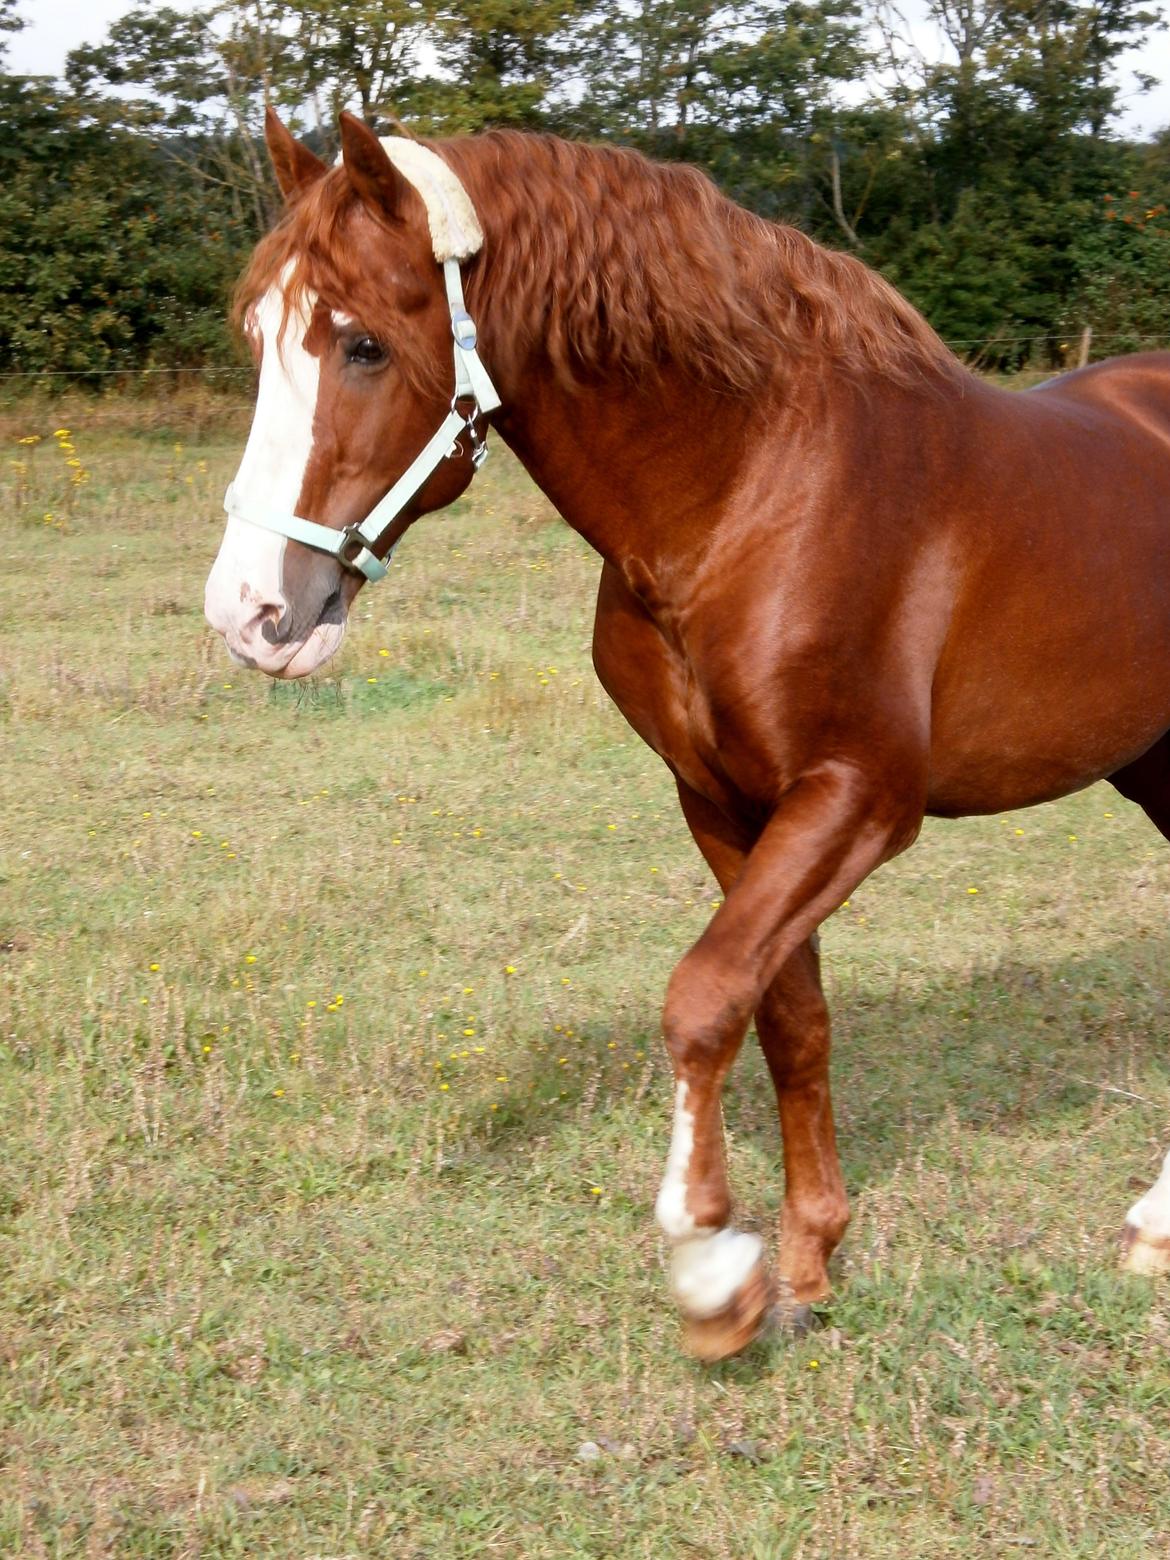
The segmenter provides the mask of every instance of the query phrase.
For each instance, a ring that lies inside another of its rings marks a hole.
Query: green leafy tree
[[[767,0],[731,6],[711,0],[609,0],[586,18],[584,55],[585,87],[579,118],[584,127],[622,136],[663,157],[687,157],[709,162],[723,155],[745,166],[757,157],[773,155],[779,139],[794,145],[832,110],[834,84],[853,79],[864,67],[857,7],[851,0],[814,0],[780,5]]]
[[[951,63],[934,64],[897,57],[890,107],[906,126],[867,205],[860,231],[868,256],[883,267],[953,340],[982,340],[987,359],[1008,367],[1034,345],[1033,357],[1059,364],[1066,317],[1082,284],[1081,234],[1107,189],[1124,181],[1131,150],[1108,133],[1120,105],[1116,64],[1127,48],[1159,24],[1156,14],[1132,0],[965,0],[933,0],[932,12],[955,52]],[[846,200],[853,198],[862,170],[845,165]]]
[[[8,40],[4,35],[9,34],[22,30],[25,24],[25,19],[17,14],[16,9],[19,0],[0,0],[0,63],[7,54]]]
[[[0,76],[0,361],[9,372],[63,371],[81,376],[155,363],[189,368],[228,357],[230,350],[223,322],[231,284],[251,237],[250,225],[239,221],[228,202],[192,178],[176,177],[175,166],[149,139],[105,118],[102,105],[73,95],[61,96],[43,81]]]
[[[741,203],[850,249],[885,270],[947,335],[985,363],[1009,367],[1029,354],[1059,364],[1069,335],[1092,323],[1104,348],[1170,332],[1170,277],[1164,209],[1170,202],[1170,135],[1138,148],[1115,137],[1121,58],[1161,24],[1142,0],[928,0],[951,54],[943,63],[924,61],[900,35],[890,0],[349,0],[209,0],[199,9],[141,3],[114,22],[105,40],[70,55],[67,89],[0,75],[0,356],[9,366],[69,367],[77,373],[144,362],[195,363],[221,360],[231,351],[222,322],[230,283],[254,238],[280,208],[260,136],[263,107],[272,102],[322,156],[333,155],[337,110],[348,106],[382,128],[398,115],[439,134],[510,124],[624,141],[661,158],[696,161]],[[5,35],[21,24],[14,0],[0,0],[0,71]]]
[[[577,38],[582,7],[578,0],[432,0],[428,16],[428,39],[434,66],[400,101],[414,110],[420,128],[438,133],[456,133],[501,126],[535,129],[563,129],[569,127],[569,97],[564,88],[575,72],[574,43]]]
[[[1084,324],[1091,324],[1102,347],[1110,353],[1170,346],[1170,184],[1164,181],[1157,195],[1151,194],[1149,186],[1107,193],[1079,230],[1070,248],[1077,275],[1063,314],[1066,336],[1075,336]]]
[[[228,31],[220,47],[225,65],[236,81],[251,88],[257,109],[268,101],[284,109],[294,124],[308,120],[318,142],[327,150],[335,150],[336,120],[341,108],[352,109],[374,126],[408,96],[419,69],[418,56],[424,45],[427,11],[422,0],[221,0],[214,13]]]

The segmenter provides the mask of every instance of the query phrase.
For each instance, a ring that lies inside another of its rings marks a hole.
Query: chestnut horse
[[[909,304],[859,262],[737,208],[697,172],[623,151],[501,131],[430,145],[382,142],[356,118],[342,118],[342,160],[329,170],[270,115],[267,138],[288,209],[256,251],[241,288],[243,320],[261,366],[257,410],[207,594],[207,614],[238,660],[285,678],[308,673],[336,649],[355,595],[413,519],[452,501],[471,481],[489,421],[566,520],[602,557],[593,651],[598,677],[630,724],[672,770],[686,821],[726,897],[670,979],[662,1024],[676,1079],[672,1139],[657,1207],[691,1350],[709,1360],[740,1350],[757,1332],[776,1291],[792,1309],[827,1296],[827,1264],[849,1217],[829,1099],[829,1022],[818,971],[817,928],[869,873],[912,843],[924,818],[1013,810],[1069,794],[1105,776],[1170,836],[1170,355],[1143,355],[1096,365],[1024,394],[1001,391],[967,373]],[[769,1285],[762,1241],[733,1227],[720,1112],[721,1087],[753,1017],[777,1093],[786,1174],[776,1284]],[[1125,1260],[1143,1272],[1170,1269],[1170,1171],[1129,1213]]]

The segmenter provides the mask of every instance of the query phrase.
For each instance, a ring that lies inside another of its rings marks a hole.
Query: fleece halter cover
[[[454,171],[433,151],[419,143],[395,136],[380,142],[393,164],[424,200],[435,260],[442,266],[454,344],[454,389],[450,411],[432,438],[380,502],[361,523],[337,530],[292,514],[245,512],[235,504],[233,487],[229,487],[223,504],[228,514],[336,557],[342,566],[372,581],[385,577],[390,554],[381,562],[372,549],[442,461],[459,452],[458,436],[467,430],[475,467],[481,465],[487,450],[474,429],[477,418],[498,408],[501,400],[477,353],[477,330],[464,302],[460,263],[478,252],[484,240],[473,204]]]

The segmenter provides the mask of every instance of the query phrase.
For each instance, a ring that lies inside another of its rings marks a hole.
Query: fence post
[[[1077,368],[1083,368],[1088,364],[1093,334],[1093,329],[1091,325],[1086,325],[1082,331],[1078,355]]]

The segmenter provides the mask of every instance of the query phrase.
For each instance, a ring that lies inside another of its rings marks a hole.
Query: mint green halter
[[[374,552],[381,539],[444,460],[462,455],[461,435],[466,432],[473,466],[477,471],[489,453],[476,421],[501,406],[500,398],[477,353],[477,327],[465,307],[460,264],[482,246],[482,234],[472,205],[453,171],[434,152],[418,143],[392,137],[381,143],[404,177],[417,188],[425,203],[436,260],[441,264],[449,308],[454,348],[454,389],[448,414],[427,444],[364,520],[339,530],[287,513],[244,510],[236,501],[233,485],[228,488],[223,505],[229,516],[261,527],[336,558],[342,567],[373,582],[385,577],[390,554],[382,562]]]
[[[235,504],[234,488],[229,485],[223,505],[229,515],[275,532],[312,549],[335,556],[343,567],[374,582],[385,577],[390,553],[384,562],[374,554],[378,543],[411,500],[443,461],[461,454],[460,435],[467,432],[474,469],[480,468],[489,451],[476,426],[478,418],[498,408],[502,402],[478,355],[476,325],[465,309],[459,260],[447,259],[443,263],[454,345],[455,388],[448,414],[414,461],[361,523],[337,530],[289,513],[245,511]]]

